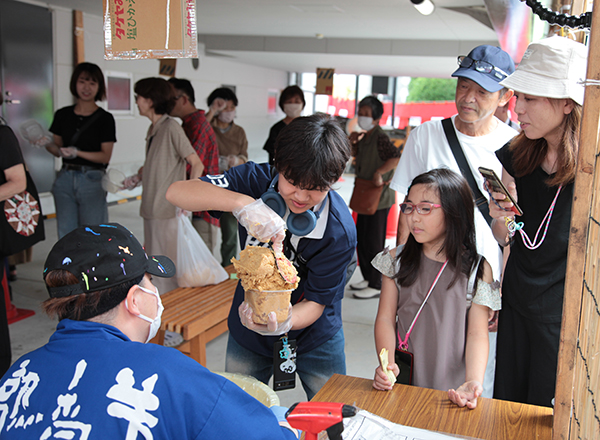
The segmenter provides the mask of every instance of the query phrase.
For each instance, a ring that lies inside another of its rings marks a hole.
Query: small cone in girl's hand
[[[393,372],[393,371],[388,369],[389,362],[388,357],[389,352],[386,348],[382,348],[380,352],[379,356],[381,363],[382,369],[384,372],[388,377],[392,385],[397,381],[396,377]]]

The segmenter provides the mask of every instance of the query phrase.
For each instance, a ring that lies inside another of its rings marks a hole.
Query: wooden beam
[[[73,10],[73,43],[74,65],[78,64],[85,61],[84,33],[83,12],[78,10]]]
[[[576,15],[578,16],[585,12],[586,12],[587,1],[585,0],[573,0],[571,6],[570,15]]]
[[[576,176],[575,181],[565,287],[556,387],[553,432],[553,440],[566,440],[570,437],[571,411],[573,403],[573,386],[575,373],[574,368],[576,355],[584,274],[587,252],[588,227],[591,207],[595,157],[598,148],[598,124],[600,116],[600,86],[586,86]],[[600,80],[600,25],[591,28],[587,71],[587,79]],[[592,20],[596,23],[600,23],[600,8],[594,8]]]

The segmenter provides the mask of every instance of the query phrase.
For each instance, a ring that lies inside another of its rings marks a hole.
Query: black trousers
[[[380,252],[384,249],[385,243],[387,224],[387,219],[390,208],[378,210],[372,215],[358,215],[356,227],[357,229],[357,250],[358,262],[363,278],[369,282],[369,287],[380,290],[382,277],[380,272],[371,265],[372,259]]]
[[[561,323],[542,323],[526,318],[513,308],[504,300],[499,316],[498,327],[494,398],[541,406],[552,407],[551,401],[554,396],[555,390],[557,366]]]
[[[11,348],[5,301],[5,291],[4,286],[7,285],[7,280],[3,279],[5,278],[6,259],[0,259],[1,264],[0,269],[0,378],[4,375],[11,365]]]

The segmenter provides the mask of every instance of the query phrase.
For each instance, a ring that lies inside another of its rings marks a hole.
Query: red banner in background
[[[381,121],[381,126],[392,126],[395,128],[403,129],[407,127],[412,118],[411,125],[415,126],[432,119],[443,119],[457,113],[456,107],[454,101],[441,101],[439,102],[403,103],[396,103],[394,117],[394,121],[392,121],[392,102],[383,102],[384,112]],[[355,101],[351,99],[335,98],[330,95],[327,114],[338,115],[352,119],[354,117]]]

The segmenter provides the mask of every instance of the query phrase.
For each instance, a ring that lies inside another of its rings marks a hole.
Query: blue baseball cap
[[[510,55],[498,47],[487,45],[482,45],[475,48],[466,56],[458,56],[459,67],[452,75],[452,77],[463,77],[472,80],[489,92],[495,92],[504,88],[499,83],[505,79],[515,71],[515,65]]]

